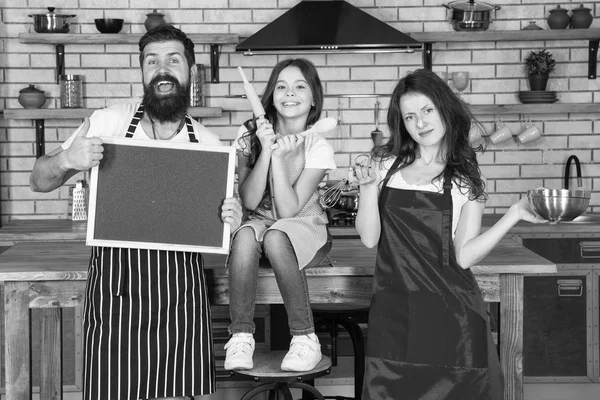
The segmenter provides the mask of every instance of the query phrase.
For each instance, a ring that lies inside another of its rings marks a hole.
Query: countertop
[[[0,246],[10,246],[17,242],[24,241],[82,241],[86,239],[86,222],[52,219],[44,220],[17,220],[6,224],[0,230]],[[534,224],[522,221],[510,230],[507,236],[517,235],[524,238],[542,236],[600,237],[600,213],[588,213],[578,219],[587,219],[586,223],[578,222],[561,222],[557,224]],[[337,226],[331,226],[330,231],[334,238],[358,238],[355,227]],[[498,214],[485,214],[483,220],[482,227],[483,231],[495,223],[503,216]]]

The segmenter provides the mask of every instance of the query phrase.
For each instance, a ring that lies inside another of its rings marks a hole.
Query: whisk
[[[319,204],[324,208],[331,208],[335,206],[338,202],[340,198],[342,192],[342,188],[348,184],[348,179],[343,179],[338,182],[332,186],[326,189],[321,195],[319,199]]]

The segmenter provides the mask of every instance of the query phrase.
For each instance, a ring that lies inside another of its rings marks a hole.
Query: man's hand
[[[237,229],[241,225],[243,212],[242,211],[242,207],[238,199],[234,197],[230,197],[225,199],[222,206],[221,219],[226,223],[230,225],[232,230]]]
[[[79,170],[87,170],[93,167],[98,166],[100,161],[103,157],[103,152],[102,139],[98,137],[87,138],[86,136],[89,130],[90,126],[89,118],[86,117],[82,128],[73,141],[69,148],[65,150],[65,157],[68,169]]]

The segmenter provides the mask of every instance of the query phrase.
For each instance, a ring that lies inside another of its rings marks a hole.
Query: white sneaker
[[[237,333],[232,335],[232,337],[224,347],[226,350],[226,356],[224,366],[225,370],[244,369],[253,369],[253,361],[252,359],[255,347],[255,341],[252,334],[248,333]]]
[[[290,344],[290,348],[283,360],[280,368],[285,371],[291,371],[298,372],[309,371],[315,368],[322,358],[320,343],[315,333],[307,335],[293,336]]]

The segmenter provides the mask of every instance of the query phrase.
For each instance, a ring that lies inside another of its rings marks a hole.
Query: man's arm
[[[49,192],[63,185],[67,180],[78,172],[83,170],[87,170],[98,165],[102,157],[102,140],[98,137],[86,138],[90,125],[89,119],[86,118],[80,131],[66,150],[59,148],[46,155],[39,158],[36,162],[30,177],[30,187],[32,191],[39,192]]]

